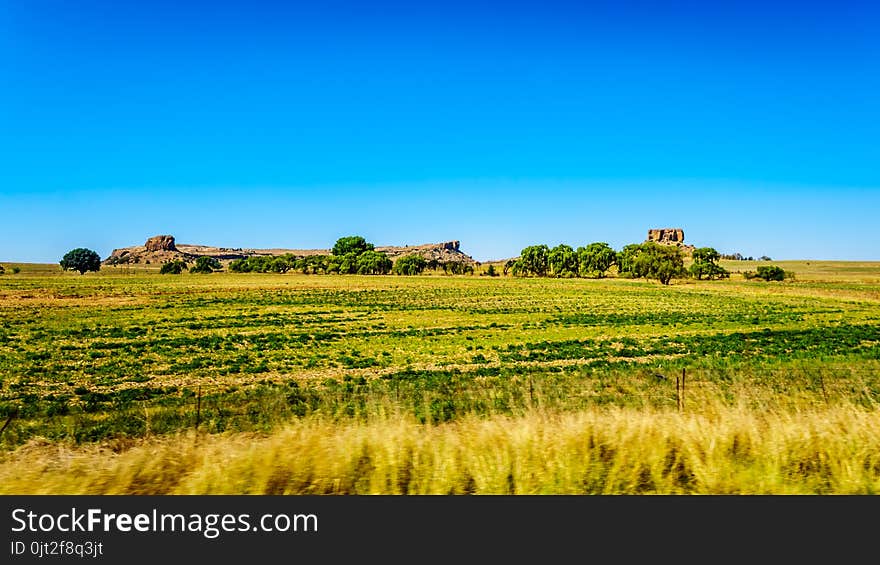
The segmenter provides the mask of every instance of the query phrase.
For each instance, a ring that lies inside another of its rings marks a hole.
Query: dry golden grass
[[[718,405],[692,413],[648,409],[600,408],[572,413],[533,412],[521,417],[468,418],[438,426],[425,425],[397,416],[370,423],[330,423],[315,419],[298,420],[272,435],[230,434],[198,437],[189,434],[122,445],[76,447],[34,442],[0,458],[0,494],[622,494],[872,494],[880,492],[880,418],[877,411],[842,404],[801,411],[760,411]]]

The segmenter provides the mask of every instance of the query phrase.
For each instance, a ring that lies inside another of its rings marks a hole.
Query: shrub
[[[761,266],[757,267],[756,277],[768,281],[783,281],[785,278],[785,272],[781,267],[774,265],[767,266]]]

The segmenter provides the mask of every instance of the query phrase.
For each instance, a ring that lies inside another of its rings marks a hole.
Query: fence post
[[[685,389],[686,369],[682,367],[681,384],[681,397],[680,410],[684,411],[685,405]]]
[[[16,415],[17,413],[17,409],[13,409],[8,416],[5,422],[1,428],[0,426],[0,435],[3,435],[2,434],[11,422]]]
[[[197,436],[198,434],[198,430],[200,423],[200,416],[201,394],[201,387],[199,384],[197,391],[197,406],[196,417],[195,430]]]

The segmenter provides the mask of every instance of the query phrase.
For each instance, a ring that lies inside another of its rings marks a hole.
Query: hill
[[[205,256],[213,257],[221,261],[228,261],[256,256],[278,256],[288,254],[300,257],[332,254],[329,249],[270,248],[266,249],[222,247],[190,244],[177,244],[173,235],[156,235],[148,239],[144,244],[114,249],[110,255],[102,263],[106,265],[142,264],[164,263],[174,260],[182,260],[186,262],[194,262],[198,257]],[[459,240],[410,246],[377,246],[375,251],[384,252],[393,261],[402,256],[412,254],[419,254],[429,262],[433,261],[440,265],[451,263],[462,263],[470,265],[480,265],[473,258],[461,251]]]

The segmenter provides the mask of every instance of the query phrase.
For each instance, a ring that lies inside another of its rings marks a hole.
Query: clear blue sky
[[[463,250],[479,260],[511,257],[527,245],[606,241],[616,248],[643,240],[649,227],[682,227],[689,244],[776,258],[880,260],[880,8],[869,2],[465,2],[167,2],[11,0],[0,3],[0,261],[55,262],[72,247],[91,247],[104,257],[114,248],[142,243],[149,236],[169,232],[180,242],[240,247],[328,248],[340,236],[358,234],[378,245],[400,245],[459,239]]]

